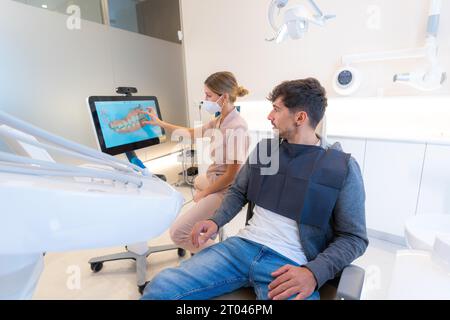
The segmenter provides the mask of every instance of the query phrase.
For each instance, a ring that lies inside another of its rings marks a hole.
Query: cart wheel
[[[146,286],[149,282],[147,281],[144,285],[138,286],[138,290],[141,295],[143,295],[143,291],[144,292]]]
[[[91,263],[91,270],[95,273],[96,273],[102,270],[103,266],[103,263],[101,262],[97,262],[99,263]]]
[[[186,250],[182,249],[183,248],[178,248],[178,252],[177,252],[179,257],[184,257],[186,254]]]

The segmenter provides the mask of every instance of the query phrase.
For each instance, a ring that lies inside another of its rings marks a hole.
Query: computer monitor
[[[163,129],[158,126],[148,125],[143,124],[143,121],[149,120],[149,116],[138,112],[152,108],[161,120],[161,115],[157,98],[153,96],[92,96],[88,98],[88,102],[99,146],[102,152],[113,155],[129,152],[161,143],[165,140],[165,133]]]

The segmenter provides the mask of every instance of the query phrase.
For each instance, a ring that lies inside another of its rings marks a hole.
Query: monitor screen
[[[156,97],[145,97],[133,96],[129,97],[121,96],[113,96],[107,97],[97,96],[89,97],[89,105],[96,133],[101,150],[106,153],[113,155],[136,150],[160,143],[165,134],[163,129],[157,126],[149,125],[142,122],[149,120],[149,116],[140,112],[151,109],[161,118],[158,102]]]

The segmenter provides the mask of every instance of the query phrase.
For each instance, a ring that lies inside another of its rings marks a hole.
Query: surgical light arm
[[[284,23],[280,26],[278,26],[275,20],[276,16],[276,11],[280,12],[282,8],[286,7],[288,0],[272,0],[269,7],[268,18],[270,25],[275,32],[275,36],[269,39],[265,39],[268,41],[275,41],[278,43],[282,42],[288,35],[293,39],[300,39],[307,30],[310,22],[320,26],[324,25],[326,20],[336,17],[334,15],[324,15],[317,5],[313,0],[308,0],[314,11],[312,11],[303,5],[297,5],[287,10],[284,16]]]

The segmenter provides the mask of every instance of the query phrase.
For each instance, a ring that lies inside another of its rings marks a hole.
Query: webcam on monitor
[[[123,95],[130,96],[138,92],[137,88],[133,87],[118,87],[116,91],[116,93],[121,94],[125,94]]]

